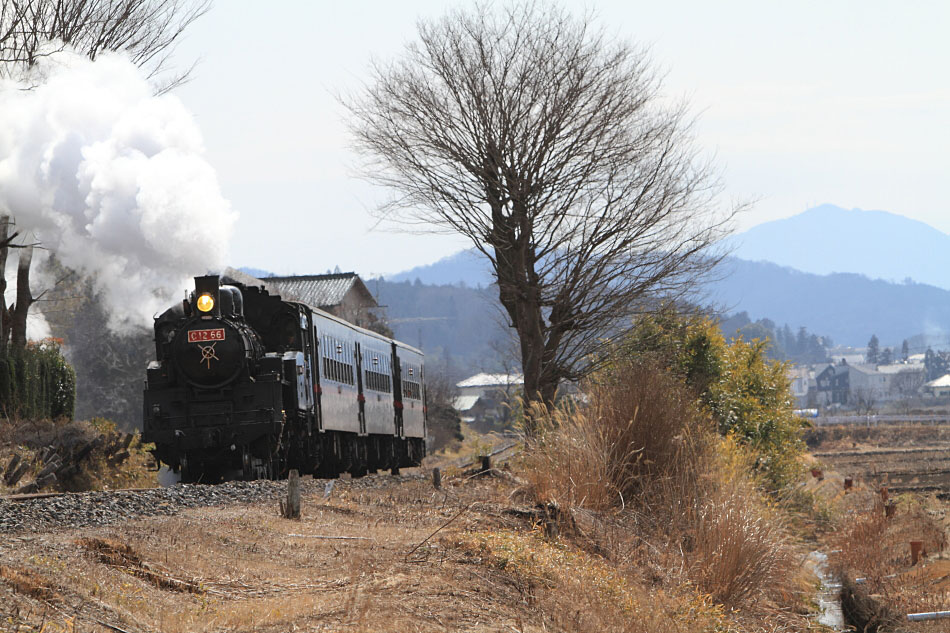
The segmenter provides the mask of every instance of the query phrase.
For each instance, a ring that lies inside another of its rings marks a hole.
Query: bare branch
[[[211,0],[8,0],[0,4],[0,77],[18,77],[41,58],[68,47],[94,60],[102,51],[122,51],[136,64],[144,69],[155,82],[159,94],[186,81],[193,67],[183,72],[165,77],[175,45],[186,28],[210,9]]]

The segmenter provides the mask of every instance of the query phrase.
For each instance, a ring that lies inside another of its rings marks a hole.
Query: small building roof
[[[465,395],[456,397],[453,402],[453,406],[457,411],[461,412],[470,411],[481,397],[477,395]]]
[[[877,366],[870,364],[850,364],[850,362],[847,366],[850,370],[869,375],[873,375],[879,373]]]
[[[280,295],[282,299],[294,301],[303,301],[303,299],[288,290],[286,291],[270,283],[270,277],[265,280],[252,276],[234,268],[229,267],[224,270],[221,276],[221,282],[225,284],[230,283],[240,283],[249,287],[263,287],[270,295]]]
[[[917,373],[925,371],[924,365],[901,363],[894,363],[896,364],[883,365],[879,365],[877,369],[879,373],[888,374],[894,374],[906,372],[912,372]]]
[[[926,388],[935,388],[950,387],[950,374],[946,374],[932,381],[928,382],[923,386]]]
[[[377,307],[375,299],[363,282],[355,272],[314,275],[269,277],[266,281],[283,291],[294,295],[309,305],[323,309],[339,305],[343,302],[344,298],[351,290],[355,289],[363,299],[373,307]]]
[[[519,374],[506,374],[498,373],[494,374],[488,373],[479,373],[456,384],[457,388],[499,386],[522,385],[524,382],[523,375]]]

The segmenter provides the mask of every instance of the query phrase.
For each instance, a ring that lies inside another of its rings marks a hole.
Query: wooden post
[[[481,458],[481,467],[480,472],[487,472],[492,469],[491,460],[491,455],[482,455]]]
[[[299,519],[301,515],[300,484],[299,479],[299,473],[295,468],[289,471],[288,479],[287,500],[280,502],[281,513],[284,518],[293,519]]]
[[[442,482],[441,471],[437,466],[432,472],[433,486],[437,489],[441,489]]]
[[[845,490],[847,490],[851,489],[853,485],[853,481],[852,477],[845,477],[844,480],[843,486]]]

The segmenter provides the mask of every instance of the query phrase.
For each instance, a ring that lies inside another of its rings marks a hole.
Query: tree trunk
[[[27,319],[30,308],[34,302],[31,294],[29,280],[33,251],[33,246],[26,246],[20,251],[17,274],[17,285],[16,302],[12,310],[11,342],[13,346],[21,348],[25,347],[27,339]]]
[[[539,296],[539,288],[528,281],[534,276],[533,266],[523,248],[513,239],[504,247],[496,247],[497,274],[500,300],[518,334],[520,345],[522,370],[524,378],[525,418],[525,432],[532,436],[535,428],[531,407],[534,402],[549,406],[553,403],[553,397],[549,400],[544,397],[551,390],[543,388],[542,381],[544,370],[543,356],[545,347],[544,321]]]
[[[5,293],[7,286],[5,275],[5,269],[9,247],[6,243],[10,232],[9,229],[11,220],[9,215],[0,215],[0,353],[5,349],[9,336],[8,328],[9,316],[8,317],[5,297]]]

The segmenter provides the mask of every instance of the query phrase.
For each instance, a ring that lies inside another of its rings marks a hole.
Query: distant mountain
[[[930,336],[931,340],[943,339],[950,328],[950,291],[930,285],[912,283],[896,284],[851,273],[815,275],[770,263],[731,259],[723,263],[722,280],[709,284],[705,298],[727,313],[746,311],[754,319],[766,317],[780,324],[788,323],[793,329],[803,325],[813,332],[831,336],[835,343],[859,347],[866,345],[872,334],[876,334],[884,346],[899,346],[903,340],[922,333]]]
[[[271,277],[275,276],[274,273],[261,269],[254,268],[250,267],[241,267],[237,269],[246,274],[258,279],[262,279],[267,277]]]
[[[830,204],[824,204],[789,218],[765,223],[729,238],[734,256],[746,260],[767,261],[806,272],[822,274],[837,272],[859,273],[872,278],[899,282],[909,278],[917,282],[950,289],[950,236],[922,222],[884,211],[847,210]]]
[[[718,281],[709,284],[695,301],[705,304],[711,304],[725,314],[745,311],[753,319],[769,318],[780,327],[787,324],[795,331],[802,326],[813,332],[829,336],[838,344],[863,347],[874,333],[884,346],[900,346],[901,342],[919,334],[927,334],[930,340],[946,340],[950,327],[950,291],[930,285],[915,283],[893,283],[853,273],[817,275],[770,263],[730,258],[723,264]],[[481,265],[473,251],[465,251],[433,264],[400,274],[393,278],[418,279],[422,284],[437,278],[443,284],[466,285],[470,288],[485,287],[489,280],[487,264]],[[467,337],[465,330],[458,330],[459,339]],[[408,319],[411,309],[401,315]],[[493,294],[488,299],[497,301]]]
[[[445,285],[430,285],[419,282],[397,282],[378,280],[370,285],[377,291],[380,305],[385,306],[388,322],[397,339],[420,347],[427,355],[431,366],[456,367],[460,370],[459,379],[481,371],[491,372],[504,370],[502,359],[510,356],[511,349],[510,336],[511,331],[501,313],[496,291],[491,287],[480,288]]]
[[[487,287],[494,281],[490,266],[486,257],[473,248],[471,248],[443,258],[431,264],[413,268],[387,278],[388,281],[398,282],[405,281],[414,282],[417,278],[421,283],[435,285],[466,285],[470,287]]]

